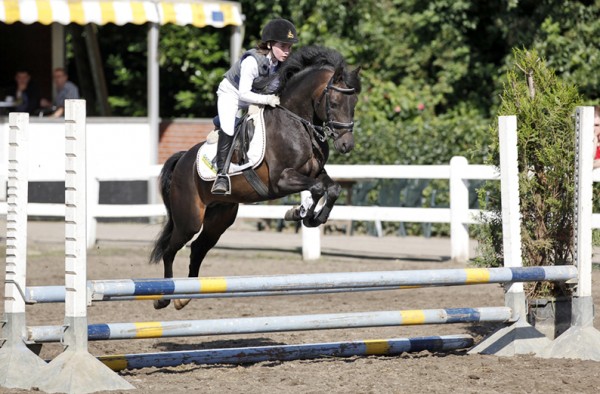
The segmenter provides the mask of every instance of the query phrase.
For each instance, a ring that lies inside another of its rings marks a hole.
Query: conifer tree
[[[535,51],[516,49],[514,53],[514,64],[508,71],[498,115],[517,115],[518,162],[523,266],[561,265],[573,263],[573,237],[574,161],[575,137],[574,124],[574,108],[582,102],[576,86],[566,83],[557,77],[555,73]],[[479,264],[489,266],[499,266],[503,263],[500,190],[498,182],[488,184],[479,196],[483,204],[487,198],[487,209],[494,213],[490,218],[482,218],[483,223],[478,234],[480,249]],[[550,283],[537,283],[528,288],[530,295],[560,295],[565,290]],[[489,164],[499,166],[498,125],[495,121],[490,129],[493,134]]]

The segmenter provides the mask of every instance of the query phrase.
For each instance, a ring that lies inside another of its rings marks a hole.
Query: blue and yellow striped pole
[[[134,339],[218,335],[245,334],[293,331],[371,327],[400,326],[431,324],[487,322],[506,322],[510,320],[512,312],[509,307],[484,307],[480,308],[461,308],[417,310],[383,311],[283,316],[176,321],[94,324],[88,326],[88,340]],[[62,326],[39,326],[28,328],[28,340],[38,343],[47,342],[57,342],[62,340],[63,330]]]
[[[137,354],[130,354],[98,357],[99,360],[115,371],[128,370],[152,367],[158,368],[176,366],[187,364],[237,364],[254,363],[266,361],[286,361],[327,357],[344,357],[378,355],[396,355],[406,352],[419,352],[425,350],[433,352],[457,350],[473,346],[473,338],[468,335],[450,335],[448,336],[439,336],[358,341],[293,345],[285,345],[220,349],[213,349]]]
[[[136,279],[91,281],[87,284],[93,301],[114,300],[177,298],[231,296],[254,296],[290,294],[307,294],[325,292],[359,291],[395,289],[427,286],[443,286],[541,281],[565,281],[577,278],[576,266],[564,266],[483,268],[357,272],[326,273],[289,275],[167,279]],[[61,302],[64,298],[64,288],[60,286],[27,287],[27,300],[32,303],[41,302]]]

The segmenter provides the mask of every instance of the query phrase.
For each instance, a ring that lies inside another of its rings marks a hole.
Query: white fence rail
[[[469,165],[464,157],[454,157],[448,165],[328,165],[326,169],[332,178],[357,181],[384,179],[449,179],[450,201],[450,208],[425,208],[335,205],[329,220],[343,220],[385,222],[449,223],[451,228],[451,257],[459,261],[467,261],[469,256],[468,224],[474,224],[481,211],[469,208],[468,180],[499,180],[499,174],[493,166],[481,165]],[[166,212],[163,204],[98,204],[100,181],[134,181],[147,180],[157,177],[162,166],[156,165],[143,168],[133,168],[115,173],[113,171],[91,175],[89,181],[89,213],[88,244],[93,246],[96,236],[96,218],[115,218],[164,217]],[[241,204],[238,214],[239,218],[254,219],[281,219],[291,205],[247,205]],[[312,259],[320,257],[320,230],[302,227],[303,254],[306,259]],[[28,203],[27,212],[30,216],[65,217],[65,204],[39,203]],[[6,188],[7,170],[3,164],[0,168],[0,215],[7,215]],[[64,181],[64,174],[49,175],[45,173],[34,173],[30,177],[30,182],[41,181]],[[592,228],[600,228],[600,214],[594,214],[592,218]],[[600,170],[593,172],[593,182],[600,182]]]
[[[480,210],[470,210],[468,204],[468,180],[500,179],[493,166],[469,165],[464,157],[454,157],[449,165],[328,165],[326,169],[332,178],[356,181],[384,179],[446,179],[450,181],[450,208],[422,208],[336,205],[331,213],[330,220],[347,220],[385,222],[450,223],[452,236],[451,257],[460,260],[467,260],[469,256],[468,224],[473,224]],[[96,218],[119,218],[162,217],[167,214],[163,204],[124,205],[116,204],[98,204],[100,181],[131,181],[148,180],[158,176],[162,165],[156,165],[144,168],[133,168],[117,173],[112,172],[89,174],[88,182],[88,208],[89,212],[88,243],[91,247],[95,241]],[[247,205],[241,204],[238,214],[238,218],[275,219],[283,218],[285,212],[293,206],[287,205]],[[319,229],[310,229],[303,227],[303,255],[308,259],[320,257]],[[38,216],[61,217],[65,214],[64,204],[29,203],[27,207],[28,216]],[[62,174],[39,176],[30,173],[30,182],[41,181],[64,181]],[[6,203],[0,201],[0,214],[6,214]],[[0,181],[7,178],[2,175]],[[3,170],[0,174],[6,174]]]

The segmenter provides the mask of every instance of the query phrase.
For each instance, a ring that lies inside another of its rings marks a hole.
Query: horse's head
[[[333,139],[334,146],[337,151],[341,153],[349,153],[354,147],[354,137],[352,132],[354,125],[354,113],[357,102],[357,94],[360,88],[359,79],[359,68],[349,72],[340,67],[335,71],[327,82],[318,98],[314,102],[314,113],[323,124],[323,133]]]
[[[329,137],[333,140],[334,148],[341,153],[349,153],[354,147],[353,127],[354,123],[354,112],[360,87],[359,68],[352,71],[348,70],[344,59],[340,53],[332,49],[316,46],[308,46],[293,53],[284,64],[281,70],[281,82],[280,91],[283,105],[301,117],[312,122],[316,137],[322,141]]]

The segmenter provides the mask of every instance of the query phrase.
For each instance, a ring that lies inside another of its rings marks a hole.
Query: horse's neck
[[[307,120],[312,122],[314,115],[313,99],[314,93],[318,87],[318,78],[314,77],[306,77],[301,80],[296,82],[285,91],[281,98],[282,100],[282,105],[297,115]]]
[[[300,100],[296,97],[282,101],[282,106],[289,110],[289,111],[302,118],[312,123],[314,111],[310,97],[309,97],[307,102],[306,99]]]

